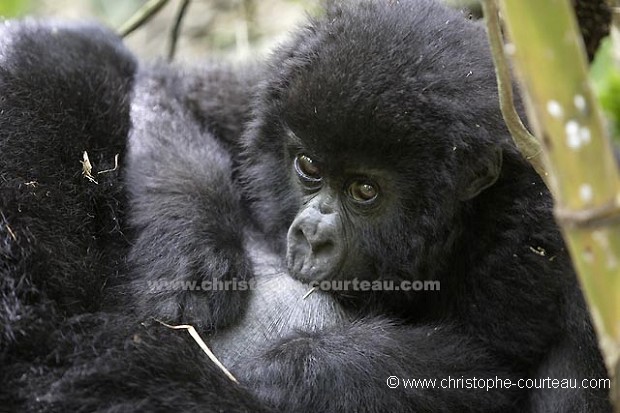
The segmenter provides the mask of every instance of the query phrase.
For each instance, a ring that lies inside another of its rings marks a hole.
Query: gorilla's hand
[[[517,379],[505,369],[482,347],[447,327],[435,328],[427,326],[413,329],[396,326],[381,320],[366,320],[343,327],[316,333],[300,333],[281,342],[247,365],[237,378],[251,389],[257,397],[281,411],[354,411],[358,412],[403,411],[466,412],[495,410],[509,405],[516,390],[500,389],[442,388],[441,379],[474,378],[485,381],[494,377]],[[404,384],[407,379],[435,379],[435,386],[417,387]]]

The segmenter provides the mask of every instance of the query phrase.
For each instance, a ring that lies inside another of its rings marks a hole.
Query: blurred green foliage
[[[91,17],[95,17],[111,26],[116,26],[121,24],[125,20],[143,4],[145,0],[55,0],[0,0],[0,17],[5,18],[13,18],[23,16],[29,14],[43,16],[56,14],[60,10],[68,10],[73,8],[83,13],[85,18]]]
[[[593,62],[590,73],[594,89],[599,99],[601,105],[609,118],[612,135],[616,141],[620,142],[620,70],[615,64],[612,53],[612,43],[610,38],[606,38],[602,43]]]
[[[144,1],[140,0],[111,1],[109,0],[89,0],[92,4],[93,13],[112,26],[119,26],[133,14],[138,9],[143,5]]]
[[[19,16],[29,12],[31,5],[31,0],[0,0],[0,17],[9,18]]]

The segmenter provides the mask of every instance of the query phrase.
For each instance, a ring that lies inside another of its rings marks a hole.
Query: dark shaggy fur
[[[459,389],[387,388],[386,378],[471,378],[519,380],[525,378],[603,378],[605,372],[580,289],[551,212],[551,197],[538,176],[514,148],[499,113],[493,69],[483,28],[429,0],[359,1],[329,6],[325,15],[307,23],[274,54],[266,68],[234,71],[219,66],[194,71],[162,66],[139,68],[114,35],[95,27],[25,22],[4,24],[0,31],[0,302],[0,409],[37,412],[229,411],[348,412],[610,412],[605,389]],[[204,291],[162,287],[161,281],[186,282],[289,278],[283,262],[290,225],[318,197],[300,186],[292,164],[300,152],[319,160],[326,185],[355,169],[381,176],[381,205],[361,211],[339,197],[334,201],[343,227],[340,239],[349,252],[337,275],[345,279],[440,280],[441,291],[324,294],[316,316],[307,324],[295,310],[303,306],[276,289],[258,304],[256,291]],[[184,332],[169,330],[152,319],[193,324],[220,349],[236,341],[235,334],[262,334],[248,308],[269,309],[271,294],[285,301],[279,316],[287,325],[240,355],[230,355],[239,385],[231,383]],[[122,154],[120,170],[96,175],[97,185],[83,178],[79,161],[87,150],[96,172],[111,168],[116,153]],[[487,173],[501,151],[502,169],[494,184],[479,193],[467,192],[478,177]]]
[[[113,168],[115,154],[123,153],[129,126],[129,96],[135,64],[133,57],[107,31],[88,25],[42,24],[27,21],[19,23],[7,22],[0,26],[0,192],[0,378],[0,405],[10,409],[17,398],[33,399],[32,386],[37,380],[64,363],[58,352],[72,352],[72,346],[59,346],[54,338],[65,325],[67,319],[100,310],[106,300],[106,284],[123,265],[128,245],[123,231],[126,196],[117,171],[98,176],[99,185],[94,185],[82,178],[80,161],[85,150],[99,170]]]

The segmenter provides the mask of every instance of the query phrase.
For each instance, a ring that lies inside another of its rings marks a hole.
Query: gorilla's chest
[[[251,284],[250,296],[245,313],[236,325],[217,332],[209,340],[211,348],[222,363],[233,371],[237,368],[243,366],[244,360],[254,357],[259,353],[266,351],[279,341],[295,332],[313,332],[348,323],[349,319],[343,308],[332,296],[320,291],[309,293],[311,287],[290,277],[281,258],[256,241],[248,241],[247,249],[252,260],[255,278]]]

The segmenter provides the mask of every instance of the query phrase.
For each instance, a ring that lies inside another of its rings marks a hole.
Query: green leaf
[[[602,107],[610,121],[611,133],[616,141],[620,141],[620,71],[616,68],[612,54],[612,45],[611,41],[608,37],[602,43],[596,55],[591,68],[590,75],[594,90]]]
[[[31,0],[2,0],[0,3],[0,17],[9,18],[20,16],[29,11],[30,7]]]

